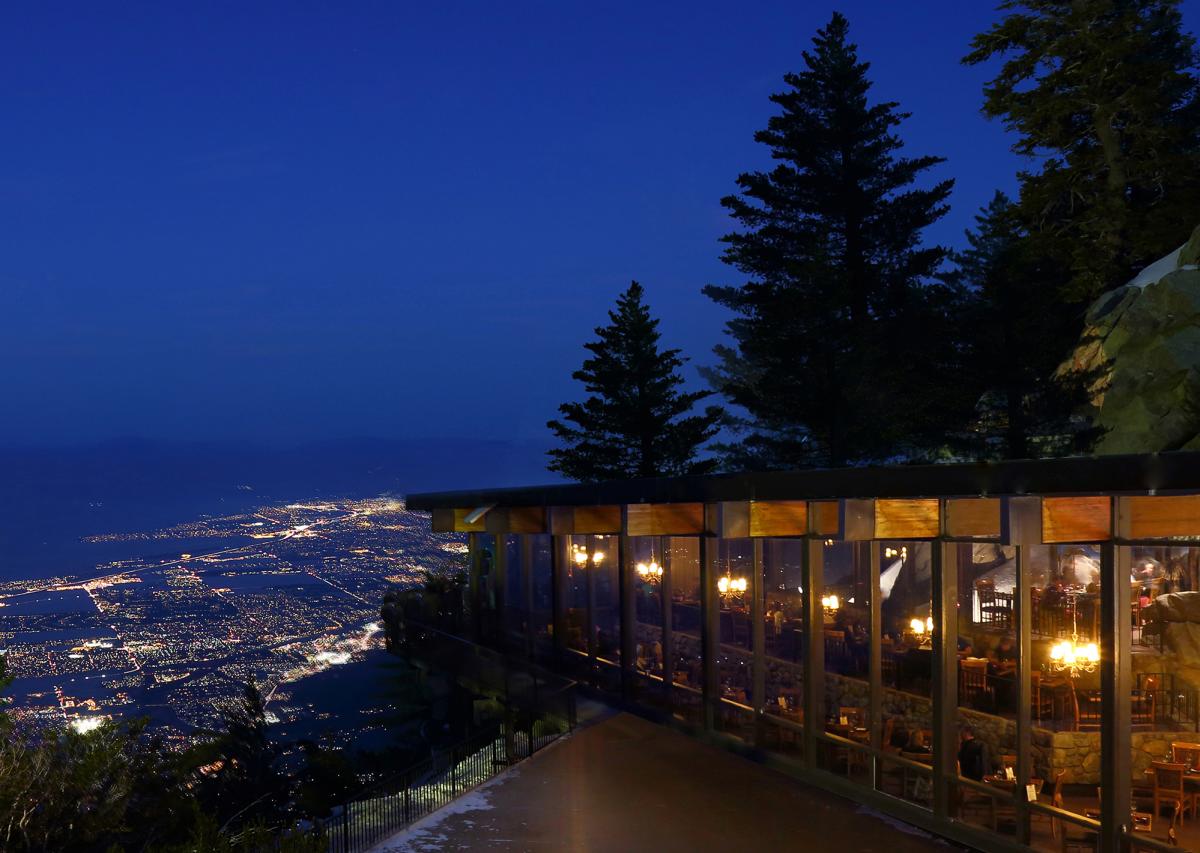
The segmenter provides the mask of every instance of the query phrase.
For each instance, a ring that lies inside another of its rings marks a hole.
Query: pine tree
[[[973,370],[968,374],[981,390],[975,432],[980,444],[973,448],[977,455],[986,457],[1027,458],[1065,450],[1063,443],[1076,437],[1071,417],[1078,390],[1054,378],[1063,353],[1062,340],[1071,340],[1077,320],[1072,312],[1064,311],[1051,282],[1057,279],[1062,270],[1043,267],[1015,204],[1000,191],[976,217],[976,229],[965,234],[969,248],[957,256],[959,278],[973,297],[968,323],[973,332]]]
[[[1194,72],[1198,62],[1194,38],[1182,32],[1178,0],[1007,0],[999,7],[1008,14],[988,31],[975,37],[965,63],[976,64],[1004,57],[999,73],[985,88],[984,111],[1020,136],[1013,150],[1041,161],[1041,167],[1021,174],[1020,206],[1024,221],[1043,251],[1068,270],[1061,296],[1073,306],[1127,281],[1137,270],[1180,245],[1200,215],[1200,85]]]
[[[914,183],[943,158],[900,156],[901,141],[894,131],[908,115],[891,102],[870,103],[868,67],[848,40],[848,20],[837,12],[803,55],[804,70],[784,76],[788,89],[770,98],[781,109],[754,138],[768,147],[777,165],[769,172],[746,172],[737,179],[739,193],[721,201],[743,228],[725,237],[724,261],[751,278],[743,286],[707,286],[705,294],[737,315],[725,325],[733,344],[715,348],[720,363],[706,375],[728,400],[745,412],[740,442],[724,447],[734,467],[767,468],[843,463],[915,453],[940,443],[950,423],[965,419],[973,401],[963,398],[961,385],[946,379],[965,355],[953,318],[962,298],[959,289],[935,278],[947,250],[921,246],[921,232],[945,213],[952,182],[946,179],[924,189]]]
[[[615,310],[609,312],[610,324],[594,330],[599,339],[584,345],[591,355],[572,376],[583,384],[589,396],[582,402],[569,402],[558,407],[563,420],[551,420],[547,424],[565,446],[549,451],[551,461],[548,467],[572,479],[586,481],[703,473],[715,467],[714,460],[697,458],[699,449],[716,434],[722,411],[711,405],[700,414],[691,414],[694,406],[712,392],[682,392],[683,377],[677,372],[685,362],[678,349],[659,350],[659,321],[653,318],[643,301],[644,289],[636,281],[619,297]]]

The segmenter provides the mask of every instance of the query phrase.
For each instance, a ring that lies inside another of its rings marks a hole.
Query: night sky
[[[7,8],[0,23],[0,87],[4,112],[0,156],[0,443],[55,443],[138,436],[160,439],[249,439],[284,443],[351,436],[545,438],[544,422],[575,389],[569,375],[583,357],[582,344],[631,277],[642,281],[669,343],[691,355],[690,380],[720,338],[724,314],[699,293],[704,283],[740,281],[720,260],[718,239],[731,225],[719,203],[739,172],[767,164],[766,150],[751,139],[773,110],[768,100],[834,7],[793,1],[767,4],[369,3],[38,4]],[[910,153],[947,156],[936,176],[957,178],[952,211],[929,238],[958,247],[975,211],[997,187],[1012,190],[1018,162],[1001,127],[978,114],[987,69],[960,66],[969,38],[993,19],[990,2],[861,0],[841,3],[875,82],[874,97],[898,100],[914,116],[902,129]],[[1200,0],[1187,0],[1188,28],[1200,25]]]

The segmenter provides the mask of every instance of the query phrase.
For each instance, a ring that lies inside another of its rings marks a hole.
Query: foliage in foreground
[[[307,853],[326,850],[324,841],[313,821],[329,811],[329,802],[304,774],[293,783],[277,769],[275,748],[268,743],[261,698],[253,687],[248,687],[243,702],[227,714],[224,730],[182,756],[164,752],[159,741],[146,733],[144,721],[109,722],[84,735],[70,730],[21,731],[1,712],[0,727],[6,735],[0,743],[0,848],[8,853],[133,853],[139,851],[170,853],[256,853],[264,850]],[[4,685],[3,660],[0,656],[0,685]]]

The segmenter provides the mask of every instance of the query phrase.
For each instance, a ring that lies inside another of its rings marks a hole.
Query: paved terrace
[[[372,853],[430,853],[434,851],[644,851],[749,850],[878,851],[910,853],[938,850],[950,853],[957,847],[824,791],[804,785],[770,769],[628,714],[617,713],[582,729],[377,847]]]

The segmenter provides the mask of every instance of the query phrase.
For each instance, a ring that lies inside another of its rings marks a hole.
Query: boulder
[[[1127,284],[1100,296],[1087,311],[1084,335],[1070,362],[1062,367],[1064,373],[1082,373],[1091,381],[1092,417],[1103,432],[1095,451],[1099,453],[1130,453],[1180,449],[1200,449],[1200,226],[1185,245],[1147,267]]]

